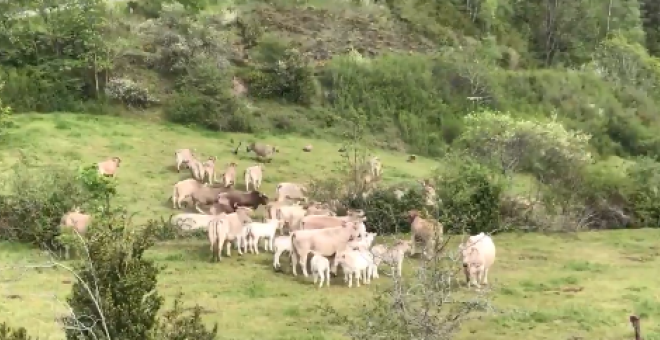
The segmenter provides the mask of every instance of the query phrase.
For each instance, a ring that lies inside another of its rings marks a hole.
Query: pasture
[[[509,234],[495,236],[499,256],[489,276],[495,310],[465,324],[459,338],[491,340],[518,339],[627,339],[633,338],[627,315],[640,314],[645,340],[660,339],[660,290],[657,286],[656,274],[660,269],[659,230],[623,230],[565,235]],[[318,308],[326,303],[348,315],[358,315],[360,306],[389,282],[384,275],[370,286],[348,289],[340,279],[334,279],[331,287],[319,289],[303,279],[291,277],[288,258],[282,257],[284,272],[273,272],[271,254],[237,256],[236,252],[219,263],[209,263],[209,245],[203,240],[161,242],[148,255],[165,266],[159,278],[160,293],[167,298],[166,308],[179,291],[188,305],[199,304],[203,307],[205,321],[219,323],[220,339],[344,339],[342,326],[328,321]],[[256,162],[243,153],[235,156],[229,152],[233,146],[230,140],[249,140],[248,135],[213,133],[122,118],[60,114],[17,116],[18,127],[12,130],[7,144],[0,149],[0,163],[5,169],[17,160],[21,151],[36,165],[60,164],[83,165],[117,154],[124,160],[118,173],[119,189],[118,201],[137,213],[137,221],[171,214],[171,185],[188,174],[177,174],[172,168],[174,148],[195,147],[204,156],[218,156],[219,164],[237,161],[240,171]],[[15,326],[25,326],[31,335],[44,339],[63,339],[63,333],[56,319],[66,311],[63,302],[70,290],[72,276],[63,269],[28,267],[46,261],[41,252],[16,244],[0,243],[0,320]],[[272,195],[276,182],[303,180],[331,175],[340,158],[337,150],[341,145],[326,141],[284,136],[258,137],[283,149],[265,170],[264,191]],[[438,164],[421,158],[415,164],[405,163],[405,155],[377,151],[384,165],[386,182],[413,180],[428,175]],[[412,270],[415,260],[405,259],[404,275]],[[303,153],[300,149],[307,144],[314,144],[313,153]]]

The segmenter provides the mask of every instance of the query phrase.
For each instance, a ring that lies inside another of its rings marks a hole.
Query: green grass
[[[550,236],[535,234],[497,236],[498,259],[490,274],[494,311],[465,324],[459,338],[487,340],[532,339],[622,339],[633,337],[627,319],[630,314],[641,315],[645,339],[660,339],[660,306],[656,276],[660,269],[658,240],[660,230],[591,232],[568,236]],[[319,290],[308,281],[291,277],[288,259],[282,257],[285,273],[276,273],[271,269],[272,258],[268,254],[225,257],[222,263],[210,264],[208,244],[201,240],[159,243],[148,255],[165,267],[159,278],[160,293],[170,301],[181,290],[188,305],[199,303],[205,310],[204,318],[208,323],[219,322],[222,339],[344,339],[342,327],[328,322],[318,309],[321,304],[328,304],[345,313],[359,313],[359,307],[389,281],[384,276],[372,286],[348,289],[340,281],[333,281],[333,286]],[[39,164],[88,164],[116,154],[125,160],[118,176],[120,203],[125,204],[143,220],[173,213],[167,200],[173,183],[183,177],[172,170],[173,150],[180,147],[195,147],[204,155],[215,155],[224,163],[236,160],[242,169],[255,162],[242,155],[233,159],[230,140],[249,139],[245,135],[204,132],[175,126],[148,123],[135,119],[63,114],[21,115],[16,117],[18,128],[13,130],[5,147],[0,152],[0,164],[7,168],[18,159],[19,150]],[[63,339],[63,334],[56,320],[66,312],[63,302],[71,287],[72,276],[64,269],[4,268],[0,270],[0,320],[15,326],[26,326],[32,335],[45,339]],[[321,177],[332,173],[335,161],[339,161],[338,144],[318,140],[271,136],[264,139],[281,147],[282,151],[267,168],[266,191],[271,194],[276,183],[282,181],[303,181],[314,175]],[[386,180],[391,182],[409,180],[428,175],[438,164],[422,158],[415,164],[405,163],[405,155],[377,151],[384,163]],[[41,253],[16,244],[0,243],[1,267],[40,263],[46,260]],[[309,142],[315,146],[314,152],[307,154],[299,150]],[[404,270],[409,274],[415,262],[407,258]]]
[[[660,339],[660,307],[656,277],[660,267],[656,242],[660,234],[658,229],[583,233],[576,237],[533,235],[505,235],[496,238],[498,257],[490,275],[495,312],[465,325],[458,339],[506,340],[511,339],[621,339],[632,338],[627,318],[631,314],[640,314],[646,339]],[[336,279],[330,288],[317,289],[310,282],[291,277],[288,259],[282,257],[285,273],[275,273],[271,267],[271,257],[267,254],[225,257],[222,263],[214,264],[208,262],[208,245],[202,241],[160,243],[150,252],[150,256],[166,267],[159,277],[160,292],[170,301],[181,290],[188,305],[199,304],[204,308],[206,322],[219,322],[222,339],[342,339],[342,327],[330,324],[318,307],[325,302],[345,313],[356,313],[359,306],[389,280],[382,276],[375,285],[349,289]],[[0,271],[0,319],[16,326],[24,326],[41,339],[62,339],[62,333],[55,319],[66,311],[61,303],[70,290],[71,275],[61,269],[5,270]],[[5,264],[39,263],[39,253],[19,246],[0,243],[0,260]],[[413,260],[407,259],[404,268],[410,274]]]
[[[170,199],[173,185],[179,180],[191,177],[187,170],[177,174],[174,165],[174,150],[180,148],[196,148],[198,153],[205,158],[212,155],[218,158],[219,177],[228,162],[236,162],[239,166],[237,175],[238,187],[244,190],[243,169],[258,163],[242,149],[236,157],[231,152],[239,140],[248,141],[254,136],[190,129],[174,125],[149,123],[142,120],[102,116],[64,114],[20,115],[15,118],[19,128],[10,131],[9,146],[0,150],[0,163],[5,170],[18,161],[21,152],[38,165],[51,164],[76,166],[92,164],[113,156],[122,157],[122,163],[117,175],[119,195],[117,201],[137,213],[137,222],[174,213]],[[286,136],[258,136],[260,140],[278,146],[280,151],[272,162],[265,165],[264,181],[261,190],[270,195],[274,194],[277,183],[291,181],[302,183],[314,178],[322,179],[336,172],[338,162],[342,160],[339,152],[340,144],[319,140]],[[433,161],[419,157],[415,164],[405,162],[406,155],[375,150],[373,155],[378,155],[384,165],[384,182],[396,182],[409,181],[430,175],[439,164]],[[314,146],[313,152],[307,154],[301,150],[307,143]]]

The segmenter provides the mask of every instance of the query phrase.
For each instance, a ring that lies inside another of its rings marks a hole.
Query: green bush
[[[275,45],[267,51],[263,51],[263,55],[258,60],[258,64],[254,66],[251,70],[245,73],[245,77],[250,89],[250,95],[257,98],[286,100],[288,102],[308,106],[313,105],[318,97],[319,87],[314,76],[314,70],[300,53],[296,49],[283,46]]]
[[[394,193],[394,188],[373,189],[368,196],[364,197],[360,194],[348,196],[341,200],[344,206],[354,209],[363,209],[367,218],[366,224],[370,232],[376,232],[380,235],[386,235],[410,232],[410,222],[408,219],[407,212],[414,209],[421,210],[424,206],[424,197],[421,189],[415,188],[409,188],[399,200]]]
[[[163,299],[157,292],[157,276],[160,270],[153,261],[145,258],[144,254],[154,243],[157,230],[161,228],[154,220],[141,228],[130,225],[129,217],[125,215],[105,214],[107,215],[95,220],[89,231],[84,245],[88,255],[85,261],[76,265],[75,270],[78,278],[67,301],[73,313],[64,320],[66,337],[71,340],[90,339],[136,339],[173,340],[189,338],[211,340],[215,338],[217,331],[217,325],[211,331],[207,330],[202,322],[199,307],[196,307],[192,315],[185,315],[180,304],[180,296],[174,301],[174,309],[166,312],[163,318],[158,319],[158,313],[163,303]],[[112,211],[109,205],[104,207],[103,211]]]
[[[629,189],[627,197],[630,203],[635,219],[635,224],[641,227],[660,228],[660,164],[649,158],[642,158],[628,168],[627,174],[633,184]]]
[[[460,233],[467,232],[473,235],[482,232],[492,232],[500,229],[500,204],[504,187],[496,172],[466,155],[450,154],[446,156],[447,166],[437,171],[436,183],[442,183],[442,187],[437,192],[440,204],[439,211],[439,219],[443,224],[446,232]]]
[[[164,112],[166,118],[172,122],[182,124],[199,125],[217,131],[244,132],[253,132],[257,130],[250,115],[238,98],[234,97],[230,91],[231,87],[231,76],[221,70],[214,64],[207,62],[200,62],[200,64],[189,68],[187,72],[176,84],[175,88],[176,92]]]
[[[15,329],[10,328],[5,322],[0,324],[0,340],[31,340],[33,337],[28,336],[26,329],[22,327]]]
[[[77,205],[87,212],[94,212],[115,194],[114,184],[108,180],[98,176],[95,168],[84,169],[77,173],[68,169],[60,169],[54,168],[43,170],[24,164],[19,164],[14,169],[11,181],[6,182],[8,194],[0,196],[0,239],[29,243],[51,249],[60,248],[55,239],[59,234],[59,227],[62,216]]]

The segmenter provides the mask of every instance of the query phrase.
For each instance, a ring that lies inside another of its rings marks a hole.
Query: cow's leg
[[[308,277],[307,264],[308,253],[302,253],[304,254],[300,255],[299,264],[301,265],[303,274],[306,277]]]
[[[484,285],[488,285],[488,274],[489,268],[485,268],[484,270],[484,274],[483,283]]]
[[[294,249],[292,249],[290,253],[291,262],[293,275],[296,276],[297,276],[297,272],[298,256],[297,251]]]

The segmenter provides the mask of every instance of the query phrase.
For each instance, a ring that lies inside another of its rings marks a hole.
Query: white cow
[[[459,244],[459,249],[462,258],[464,271],[468,287],[474,284],[478,289],[483,284],[488,285],[488,274],[489,270],[495,261],[496,253],[496,247],[491,237],[482,233],[470,237],[464,244]]]

